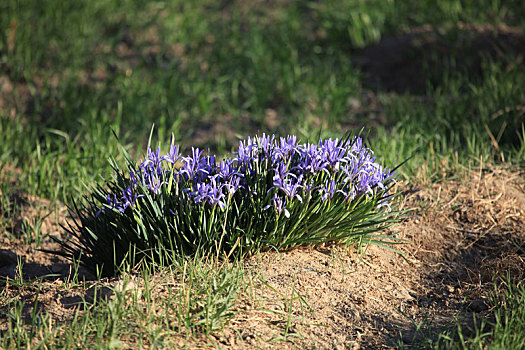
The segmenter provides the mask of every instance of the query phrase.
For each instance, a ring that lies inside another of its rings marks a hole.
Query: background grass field
[[[0,168],[2,175],[0,186],[0,232],[9,239],[17,236],[8,226],[15,210],[9,198],[15,191],[66,204],[79,199],[89,185],[110,176],[109,156],[124,164],[119,142],[137,159],[143,156],[151,127],[155,125],[153,142],[166,146],[172,133],[185,150],[195,145],[223,155],[231,151],[238,139],[258,133],[296,134],[303,140],[326,136],[343,136],[347,131],[370,130],[369,141],[381,163],[390,167],[412,157],[399,171],[401,180],[433,182],[456,176],[467,169],[495,163],[521,170],[525,164],[525,35],[525,6],[522,1],[479,0],[401,1],[396,0],[308,1],[279,0],[267,1],[164,1],[104,0],[98,1],[10,0],[0,2]],[[113,309],[101,309],[86,320],[75,319],[72,330],[94,329],[81,321],[105,328],[95,343],[102,347],[115,345],[126,326],[118,321],[127,311],[116,303]],[[193,283],[211,284],[209,278],[225,281],[224,298],[209,305],[228,304],[240,285],[235,271],[220,270],[210,278],[203,263],[193,268]],[[524,298],[523,286],[509,286],[506,302],[497,304],[503,320],[510,311],[511,321],[500,321],[512,327],[507,332],[524,332],[523,303],[516,304],[517,314],[508,305]],[[15,338],[25,345],[41,330],[52,340],[56,330],[46,329],[45,319],[28,330],[20,325],[0,335],[0,346],[12,346]],[[190,304],[175,312],[192,335],[197,330],[205,335],[219,327],[223,316],[220,311],[199,327],[192,325]],[[27,223],[28,244],[38,240],[38,220]],[[55,346],[71,346],[79,339],[65,335]],[[162,342],[159,329],[150,333],[149,345]],[[476,334],[480,343],[500,338]],[[3,317],[18,318],[16,307]],[[17,182],[7,181],[14,174]],[[137,322],[151,322],[139,317]],[[451,347],[462,347],[453,341]]]

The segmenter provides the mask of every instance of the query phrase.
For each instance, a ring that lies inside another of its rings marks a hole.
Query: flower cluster
[[[375,162],[372,151],[363,145],[362,139],[358,137],[351,139],[320,139],[318,143],[299,144],[295,136],[279,137],[263,134],[240,142],[234,157],[218,162],[213,155],[205,155],[199,148],[192,148],[191,155],[184,157],[179,152],[179,147],[171,143],[169,152],[165,155],[161,155],[160,148],[153,150],[149,147],[146,158],[138,165],[138,169],[130,172],[130,184],[119,197],[115,194],[107,196],[107,206],[97,212],[97,216],[104,210],[117,210],[123,213],[129,207],[133,208],[137,200],[144,195],[139,188],[145,188],[153,194],[171,193],[177,195],[181,192],[188,194],[196,204],[215,206],[225,209],[232,197],[238,194],[242,196],[261,196],[269,199],[265,209],[273,207],[278,214],[284,213],[289,218],[288,205],[296,201],[301,203],[317,195],[323,202],[330,201],[335,197],[349,202],[361,196],[374,196],[378,188],[383,191],[392,179],[393,173]],[[379,205],[388,207],[387,198],[383,198]],[[265,189],[256,184],[267,183]]]
[[[388,207],[398,195],[392,192],[393,172],[384,168],[377,162],[371,150],[364,146],[361,138],[324,139],[311,143],[300,143],[295,136],[281,137],[264,134],[241,141],[233,156],[221,160],[194,147],[187,156],[181,155],[180,148],[171,142],[169,150],[165,155],[160,148],[149,148],[143,160],[136,163],[128,157],[128,172],[124,174],[116,164],[112,164],[116,174],[112,180],[95,186],[79,205],[74,205],[74,217],[79,218],[65,229],[78,240],[59,241],[65,252],[56,253],[82,264],[95,273],[101,270],[103,276],[113,276],[131,255],[135,261],[149,260],[167,264],[177,256],[192,256],[202,253],[236,259],[263,249],[289,249],[300,245],[333,242],[348,244],[394,244],[387,236],[372,234],[386,229],[396,222],[401,211]]]

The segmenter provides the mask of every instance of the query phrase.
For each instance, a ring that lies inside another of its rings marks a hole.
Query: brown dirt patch
[[[455,178],[432,184],[398,184],[405,194],[402,206],[414,209],[394,231],[408,243],[395,247],[404,253],[406,260],[395,253],[372,245],[361,257],[352,249],[333,247],[306,248],[287,252],[266,252],[245,261],[246,271],[252,271],[245,276],[252,279],[251,287],[242,292],[236,304],[237,313],[224,330],[213,335],[211,339],[220,348],[318,348],[323,349],[390,348],[401,341],[408,345],[421,336],[416,330],[415,324],[428,322],[436,331],[454,322],[459,314],[468,327],[474,318],[490,317],[487,295],[493,288],[494,277],[509,274],[511,279],[518,280],[525,278],[525,184],[523,172],[496,167],[489,167],[462,174]],[[76,310],[75,302],[88,298],[94,285],[107,288],[103,297],[111,296],[111,289],[118,285],[119,279],[87,282],[83,287],[66,288],[68,277],[64,276],[39,283],[39,307],[49,312],[59,321],[71,320]],[[6,251],[24,256],[26,262],[36,262],[51,269],[59,263],[44,258],[41,252],[26,248],[17,240],[4,240],[1,245]],[[22,290],[11,283],[0,301],[0,311],[5,311],[16,297],[28,301],[26,314],[30,315],[36,290],[26,287]],[[191,341],[192,346],[208,347],[210,339]],[[160,284],[152,293],[160,298],[167,290]],[[139,291],[143,283],[138,276],[134,285]],[[7,320],[0,318],[0,329],[5,329]],[[166,277],[153,275],[152,282]],[[132,340],[126,346],[135,347]]]
[[[186,124],[186,133],[183,137],[183,139],[191,140],[192,147],[197,147],[208,150],[211,153],[217,153],[218,147],[228,150],[237,145],[243,134],[249,130],[257,130],[257,124],[246,115],[235,116],[226,114],[207,121],[199,121],[197,124],[190,121]],[[186,146],[183,150],[184,153],[190,151],[190,146]]]
[[[481,75],[483,62],[489,60],[498,61],[508,67],[522,64],[525,57],[525,35],[521,29],[509,27],[503,24],[496,26],[481,26],[470,24],[459,23],[450,28],[434,28],[430,26],[425,26],[412,29],[408,32],[397,35],[384,37],[378,44],[368,46],[356,55],[355,63],[361,65],[367,77],[365,81],[368,85],[388,91],[399,93],[408,92],[417,95],[424,95],[427,88],[427,83],[429,78],[432,83],[439,84],[447,72],[468,72],[476,76]]]
[[[4,187],[4,192],[0,187],[0,278],[5,277],[14,278],[21,272],[24,277],[30,279],[52,274],[54,279],[59,277],[63,278],[70,273],[71,265],[64,259],[58,256],[44,253],[40,250],[59,250],[59,245],[52,240],[50,236],[65,238],[61,225],[65,225],[68,218],[67,208],[59,203],[53,203],[48,200],[24,193],[17,188],[17,178],[21,173],[20,169],[0,164],[0,182],[9,186]],[[18,261],[22,262],[21,271],[17,265]],[[85,270],[81,268],[81,274],[88,274]]]

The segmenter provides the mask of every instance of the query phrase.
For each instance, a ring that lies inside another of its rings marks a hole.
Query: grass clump
[[[160,347],[175,348],[190,347],[200,335],[206,336],[209,343],[213,342],[211,334],[222,330],[235,314],[235,300],[246,284],[242,277],[245,272],[239,265],[219,262],[214,258],[193,259],[183,258],[174,260],[168,268],[153,264],[142,265],[140,273],[125,269],[117,281],[106,279],[95,281],[72,281],[66,285],[55,285],[55,292],[62,294],[74,289],[80,295],[68,306],[75,309],[66,323],[57,320],[46,306],[44,291],[51,287],[44,281],[26,281],[20,276],[19,280],[8,282],[7,288],[1,289],[0,300],[4,299],[9,307],[6,311],[0,310],[0,316],[5,317],[5,328],[0,331],[0,349],[40,348],[59,349],[66,348],[82,348],[89,343],[92,349]],[[10,288],[14,295],[31,293],[34,297],[26,299],[8,297]]]
[[[300,144],[295,136],[280,138],[264,135],[240,141],[235,157],[219,161],[212,155],[205,155],[199,148],[193,148],[190,156],[183,157],[179,152],[179,147],[172,143],[167,154],[161,156],[160,147],[155,150],[148,148],[148,155],[137,166],[129,157],[127,174],[114,163],[115,177],[105,184],[96,186],[80,204],[74,206],[74,213],[78,220],[67,229],[78,241],[60,242],[66,252],[59,253],[80,262],[93,271],[102,271],[103,276],[115,274],[115,268],[128,258],[138,261],[146,257],[161,262],[174,256],[191,255],[201,251],[229,257],[237,257],[272,247],[277,249],[290,248],[298,245],[331,242],[357,243],[372,242],[380,243],[380,238],[372,234],[392,224],[396,212],[391,210],[389,203],[392,196],[393,172],[376,163],[372,150],[364,146],[361,138],[328,139],[313,143]]]
[[[494,283],[494,290],[489,295],[490,316],[474,318],[472,326],[465,325],[465,319],[460,316],[452,323],[438,333],[430,321],[416,325],[417,329],[414,338],[415,342],[409,347],[418,349],[525,349],[525,286],[521,281],[517,283],[508,277]],[[399,348],[403,349],[407,346],[400,340]]]

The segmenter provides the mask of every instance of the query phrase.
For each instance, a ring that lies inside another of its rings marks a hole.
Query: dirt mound
[[[361,259],[351,250],[336,249],[298,250],[286,253],[268,253],[250,263],[271,288],[260,288],[257,300],[266,300],[261,309],[274,311],[271,317],[268,312],[253,311],[242,313],[232,322],[231,331],[241,329],[248,339],[270,340],[282,333],[286,307],[279,300],[301,296],[295,303],[289,333],[302,334],[302,338],[289,337],[295,348],[349,348],[359,345],[369,348],[390,348],[401,333],[403,342],[409,343],[418,338],[414,324],[426,321],[438,329],[454,322],[454,316],[461,315],[467,322],[488,314],[486,292],[492,290],[495,273],[503,276],[508,273],[517,281],[525,276],[525,184],[522,174],[496,168],[474,172],[461,178],[424,186],[402,186],[408,192],[403,206],[415,209],[397,229],[399,238],[407,239],[409,243],[395,247],[405,254],[406,261],[396,253],[377,247],[370,247]],[[229,344],[234,348],[241,346],[233,335]]]
[[[288,252],[266,252],[245,261],[246,271],[250,271],[253,288],[242,292],[236,304],[237,313],[223,331],[211,336],[221,348],[321,348],[389,348],[401,340],[408,345],[420,336],[415,325],[424,322],[438,330],[455,322],[455,317],[460,314],[467,324],[490,314],[486,292],[493,290],[493,276],[509,274],[514,279],[525,278],[525,183],[523,173],[497,167],[478,170],[435,184],[399,184],[399,189],[405,191],[402,207],[414,209],[395,230],[397,237],[407,240],[405,244],[396,246],[405,256],[372,245],[360,256],[354,250],[341,247],[325,247],[299,249]],[[66,276],[39,283],[39,309],[48,311],[59,321],[72,320],[80,300],[88,300],[95,284],[106,288],[107,293],[98,293],[105,297],[111,297],[111,289],[118,285],[118,279],[88,282],[84,288],[65,289]],[[22,248],[20,241],[2,241],[3,254],[15,253],[24,256],[26,263],[36,262],[52,270],[57,263],[43,258],[41,252]],[[22,292],[14,285],[8,285],[5,298],[27,300],[25,314],[30,317],[36,291],[26,287]],[[166,291],[159,282],[159,289],[152,289],[152,295],[160,298]],[[207,347],[209,340],[195,341],[193,345]],[[5,329],[6,321],[0,318],[0,329]],[[142,283],[139,277],[134,285],[139,289]],[[151,285],[159,277],[152,276]]]

